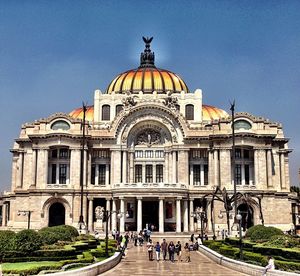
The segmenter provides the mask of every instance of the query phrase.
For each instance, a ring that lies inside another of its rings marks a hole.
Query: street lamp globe
[[[239,213],[236,215],[236,219],[239,221],[242,219],[242,215]]]

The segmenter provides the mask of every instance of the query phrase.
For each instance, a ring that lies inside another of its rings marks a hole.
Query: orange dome
[[[205,105],[203,105],[202,108],[202,117],[203,121],[207,121],[216,120],[223,118],[227,118],[229,116],[227,112],[221,109],[217,108],[213,106]],[[69,113],[69,114],[71,117],[76,118],[83,119],[83,112],[82,108],[78,108]],[[94,107],[92,106],[88,106],[87,109],[86,116],[86,120],[89,121],[93,121],[94,115]]]
[[[139,67],[139,68],[127,71],[118,75],[109,85],[106,91],[109,94],[113,92],[118,93],[126,93],[128,90],[132,93],[139,93],[141,90],[144,93],[152,93],[155,91],[160,94],[164,94],[170,91],[174,93],[179,93],[183,91],[187,93],[189,92],[188,88],[184,81],[177,75],[167,70],[161,69],[154,67]]]
[[[69,113],[70,116],[74,118],[83,119],[83,108],[81,107],[82,108],[78,108]],[[94,106],[87,106],[86,115],[86,120],[89,121],[93,121],[94,117]]]
[[[204,121],[208,121],[217,120],[222,118],[226,118],[229,116],[227,112],[223,110],[216,107],[207,105],[203,105],[202,108],[202,120]]]

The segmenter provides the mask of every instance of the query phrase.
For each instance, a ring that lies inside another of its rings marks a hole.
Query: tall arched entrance
[[[65,208],[63,204],[58,202],[56,202],[51,205],[49,209],[49,221],[48,226],[51,227],[51,226],[64,225],[65,223]]]
[[[245,231],[254,225],[254,212],[252,207],[244,203],[242,204],[240,204],[237,209],[238,209],[238,213],[240,210],[240,214],[242,215],[242,227],[243,231]]]

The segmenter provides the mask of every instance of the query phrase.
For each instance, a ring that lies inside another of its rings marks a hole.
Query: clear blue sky
[[[81,101],[93,102],[93,91],[97,88],[104,90],[116,74],[138,66],[140,53],[144,48],[141,36],[155,36],[151,46],[156,55],[156,66],[179,73],[192,91],[199,87],[203,90],[204,103],[214,105],[229,111],[229,100],[236,99],[237,111],[245,111],[283,123],[286,136],[291,138],[289,145],[294,150],[290,157],[291,178],[292,184],[298,184],[297,172],[300,165],[300,129],[299,125],[300,81],[300,1],[154,1],[83,1],[29,1],[0,0],[0,116],[1,120],[0,145],[0,189],[8,189],[10,185],[11,171],[11,156],[9,149],[13,147],[13,139],[18,137],[22,123],[45,117],[57,112],[68,112],[81,105]]]

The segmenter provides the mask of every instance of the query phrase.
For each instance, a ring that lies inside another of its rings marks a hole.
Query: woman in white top
[[[271,271],[276,269],[275,268],[274,259],[270,256],[268,256],[268,264],[265,268],[263,275],[264,276],[268,275],[267,274],[267,271]]]

